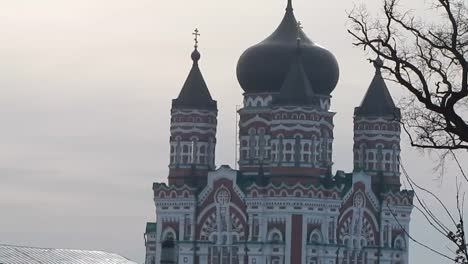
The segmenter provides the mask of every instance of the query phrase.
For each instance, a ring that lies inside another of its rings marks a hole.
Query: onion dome
[[[297,21],[294,15],[292,5],[292,0],[288,0],[288,4],[284,18],[278,28],[266,39],[260,43],[246,50],[240,58],[237,67],[237,74],[238,80],[241,86],[246,93],[264,92],[279,92],[289,70],[296,47],[296,41],[298,33],[297,25]],[[302,47],[301,58],[305,72],[310,81],[314,86],[316,93],[323,95],[330,95],[336,86],[339,76],[339,68],[336,59],[332,53],[315,43],[306,36],[302,29],[299,29],[299,35],[302,40]]]
[[[314,91],[304,69],[303,64],[301,58],[301,48],[298,43],[296,54],[284,81],[279,94],[275,98],[274,105],[289,105],[287,106],[295,105],[293,106],[302,105],[311,105],[313,100]]]
[[[213,100],[198,65],[198,61],[201,59],[201,55],[196,47],[191,56],[193,61],[193,65],[191,70],[177,99],[174,99],[172,103],[172,108],[204,109],[209,110],[217,110],[217,102]]]
[[[399,118],[401,114],[400,113],[400,109],[396,107],[394,102],[384,80],[381,72],[384,62],[378,57],[373,63],[376,70],[375,75],[372,81],[360,106],[355,108],[355,116],[382,117],[392,117]]]

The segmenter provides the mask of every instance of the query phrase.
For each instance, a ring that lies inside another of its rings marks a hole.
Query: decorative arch
[[[287,191],[283,189],[282,191],[281,189],[280,196],[283,197],[287,197],[288,196],[288,192]]]
[[[276,228],[273,229],[268,232],[268,233],[267,237],[268,241],[275,243],[279,243],[284,241],[283,236],[281,232],[281,231]]]
[[[253,190],[252,192],[251,190],[251,196],[254,198],[258,197],[258,191],[257,190]]]
[[[309,243],[314,244],[319,244],[323,243],[323,236],[319,229],[315,229],[310,233],[309,238]]]
[[[362,217],[362,221],[360,227],[361,232],[358,234],[356,234],[353,226],[353,211],[349,210],[343,214],[339,227],[338,236],[339,241],[346,245],[347,238],[352,244],[354,242],[353,239],[359,239],[355,241],[357,243],[361,242],[361,238],[362,239],[366,240],[367,245],[376,245],[376,238],[377,230],[376,219],[373,218],[365,208]]]
[[[171,240],[176,241],[177,239],[177,234],[175,230],[171,227],[166,227],[161,234],[161,241],[167,241]]]
[[[394,239],[393,244],[393,248],[397,249],[402,250],[406,249],[406,243],[404,237],[401,235],[399,235]]]

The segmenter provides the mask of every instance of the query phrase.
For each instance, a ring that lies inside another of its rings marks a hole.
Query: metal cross
[[[198,42],[199,44],[198,37],[202,34],[199,34],[199,31],[197,27],[194,31],[195,32],[191,34],[194,35],[195,46],[194,46],[197,50],[198,46]]]

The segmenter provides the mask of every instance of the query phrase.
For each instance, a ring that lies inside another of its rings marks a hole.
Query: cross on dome
[[[191,34],[194,35],[194,40],[195,44],[194,46],[196,50],[198,48],[199,40],[198,42],[198,37],[202,35],[199,32],[198,28],[195,28],[194,33]]]

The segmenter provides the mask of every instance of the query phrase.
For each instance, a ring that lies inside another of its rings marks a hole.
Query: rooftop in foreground
[[[98,251],[74,250],[68,249],[35,248],[33,247],[23,247],[7,245],[0,245],[0,264],[89,264],[136,264],[136,263],[116,254],[109,253]]]

